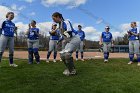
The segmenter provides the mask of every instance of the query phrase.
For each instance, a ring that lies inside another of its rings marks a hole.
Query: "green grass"
[[[63,70],[65,69],[64,65],[61,62],[55,63],[46,64],[43,60],[41,64],[37,65],[38,64],[29,65],[27,64],[27,60],[18,60],[14,61],[20,66],[17,68],[13,68],[8,66],[8,60],[4,60],[1,65],[0,72],[0,93],[140,93],[140,67],[138,67],[136,63],[132,65],[127,65],[128,59],[110,59],[109,63],[105,64],[102,59],[97,59],[93,60],[89,60],[86,62],[76,62],[76,66],[78,73],[78,75],[69,77],[62,75]]]

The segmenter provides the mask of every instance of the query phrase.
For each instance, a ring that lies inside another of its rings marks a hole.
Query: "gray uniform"
[[[8,44],[9,52],[9,60],[10,64],[13,64],[14,48],[14,37],[10,37],[2,35],[0,37],[0,61],[1,63],[1,59],[5,49]]]
[[[51,31],[49,32],[50,33],[49,50],[47,55],[47,61],[49,58],[53,50],[54,51],[54,55],[53,55],[55,60],[57,56],[57,47],[58,47],[58,42],[62,41],[60,39],[61,37],[60,31],[58,29],[55,30],[55,34],[54,35],[51,33]],[[60,40],[60,41],[59,41]]]
[[[28,39],[27,42],[28,48],[34,48],[32,49],[36,48],[39,48],[39,39],[35,40],[32,40]]]
[[[5,49],[8,44],[9,51],[9,54],[13,54],[14,52],[14,37],[10,37],[2,35],[0,37],[0,52],[4,52]]]
[[[85,42],[81,41],[79,46],[76,51],[78,51],[83,52],[84,51],[83,47],[84,49],[84,43]]]
[[[38,50],[39,50],[39,34],[38,36],[39,32],[39,29],[37,28],[30,28],[29,30],[27,43],[28,47],[28,51],[29,55],[28,54],[29,64],[32,64],[33,63],[33,59],[35,55],[36,62],[39,63],[40,63],[40,58]]]
[[[139,33],[139,29],[137,28],[133,28],[129,30],[131,32],[128,33],[129,39],[129,58],[131,62],[133,62],[134,54],[138,55],[137,56],[137,59],[139,63],[140,61],[140,54],[139,51],[140,53],[139,48],[139,44],[140,46],[139,41],[139,36],[136,36],[131,33],[139,34],[137,33]]]
[[[75,51],[79,45],[81,41],[79,36],[77,35],[73,37],[72,37],[70,41],[67,43],[65,47],[61,52],[71,52],[71,53]]]
[[[0,37],[0,61],[1,63],[1,59],[4,51],[7,45],[8,45],[9,51],[9,60],[10,64],[13,64],[13,60],[14,50],[14,39],[15,25],[13,22],[7,19],[8,20],[3,21],[3,22],[0,26],[2,33]]]
[[[61,33],[65,35],[64,37],[67,37],[63,39],[67,40],[65,41],[67,42],[65,47],[60,53],[61,58],[66,66],[70,73],[75,73],[75,68],[73,60],[72,54],[77,48],[80,44],[80,40],[81,41],[79,36],[75,34],[74,30],[70,22],[68,21],[63,21],[65,22],[61,22],[60,29]]]
[[[103,51],[106,52],[110,52],[111,46],[111,42],[103,42]]]
[[[129,41],[129,53],[132,54],[139,54],[139,40],[132,40],[134,41]]]
[[[138,41],[139,37],[132,35],[129,34],[129,54],[139,54],[139,45],[140,47],[139,41],[139,39]],[[133,28],[129,30],[134,33],[139,33],[139,28],[137,27],[138,28]]]
[[[49,52],[53,52],[52,51],[56,52],[57,50],[57,44],[58,40],[50,40],[49,43]]]

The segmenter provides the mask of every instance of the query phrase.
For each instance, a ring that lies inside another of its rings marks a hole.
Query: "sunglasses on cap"
[[[58,25],[54,23],[53,26],[57,26]]]
[[[105,27],[105,29],[110,29],[110,27]]]

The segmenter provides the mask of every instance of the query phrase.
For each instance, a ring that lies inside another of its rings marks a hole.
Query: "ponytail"
[[[64,22],[64,19],[61,13],[57,12],[56,12],[51,15],[54,17],[58,17],[62,19]]]

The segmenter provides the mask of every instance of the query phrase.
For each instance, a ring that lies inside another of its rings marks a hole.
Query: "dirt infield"
[[[99,52],[85,52],[84,55],[85,60],[86,59],[97,58],[103,58],[103,53]],[[26,51],[15,51],[14,56],[14,58],[27,59],[28,57],[28,52]],[[110,53],[110,58],[128,58],[128,53]],[[46,60],[46,58],[47,52],[45,51],[40,51],[39,54],[40,52],[40,56],[42,60]],[[4,56],[4,57],[8,57],[8,51],[5,51]],[[57,58],[59,61],[60,57],[59,52]],[[53,57],[53,54],[52,53],[50,59],[54,58]],[[75,58],[75,53],[73,53],[73,57]],[[79,56],[80,58],[80,55]]]

